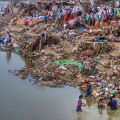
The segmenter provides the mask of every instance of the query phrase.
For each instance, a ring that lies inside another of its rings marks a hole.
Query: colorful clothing
[[[82,104],[82,101],[80,100],[78,100],[78,103],[76,111],[79,112],[83,111],[82,110],[81,108]]]
[[[109,101],[108,106],[110,106],[111,110],[117,110],[117,106],[114,100],[110,100],[112,101]]]
[[[92,88],[87,88],[85,97],[87,97],[92,94],[93,91]]]

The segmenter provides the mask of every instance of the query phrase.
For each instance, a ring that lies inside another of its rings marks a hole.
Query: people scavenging
[[[105,108],[104,99],[102,98],[100,98],[98,102],[98,109],[103,108]]]
[[[89,85],[86,89],[86,93],[85,97],[88,97],[92,94],[93,90],[91,85]]]
[[[82,102],[83,96],[84,95],[80,95],[79,98],[76,110],[78,112],[82,112],[82,107],[84,104],[84,106],[86,105]]]
[[[118,102],[117,100],[113,100],[113,97],[110,97],[109,100],[107,107],[108,110],[108,106],[111,110],[117,110]]]
[[[12,46],[12,42],[10,33],[8,32],[7,31],[6,36],[2,43],[3,43],[4,46]]]

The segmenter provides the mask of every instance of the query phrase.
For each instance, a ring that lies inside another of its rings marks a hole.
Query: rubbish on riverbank
[[[17,55],[20,51],[20,49],[16,49],[15,52]]]
[[[32,81],[36,80],[31,76],[29,74],[28,79],[28,81],[32,82]]]
[[[17,9],[19,10],[18,13],[14,13],[13,15],[7,15],[2,19],[1,26],[4,22],[4,26],[1,31],[0,38],[5,38],[6,31],[10,31],[12,38],[12,43],[13,41],[12,47],[16,53],[21,55],[25,60],[27,65],[22,69],[18,71],[17,75],[24,79],[27,79],[29,75],[36,79],[36,84],[46,86],[50,86],[54,87],[66,85],[84,88],[86,88],[86,83],[91,84],[91,82],[96,83],[96,76],[100,76],[97,78],[106,79],[110,76],[109,80],[113,81],[113,77],[117,76],[115,81],[119,80],[120,71],[119,69],[120,43],[120,31],[119,20],[116,19],[116,17],[119,17],[119,11],[110,21],[104,22],[100,21],[100,26],[96,19],[92,20],[89,15],[89,14],[84,11],[85,8],[87,12],[88,9],[85,4],[89,4],[88,2],[83,4],[84,10],[75,2],[76,4],[70,5],[71,11],[70,16],[66,11],[70,12],[70,9],[65,5],[60,7],[62,7],[61,11],[55,7],[47,3],[43,6],[36,4],[31,3],[24,7],[20,4]],[[5,50],[7,50],[7,46],[4,46]],[[117,69],[113,69],[115,65]],[[85,79],[89,77],[91,79]],[[84,78],[84,82],[82,81]]]

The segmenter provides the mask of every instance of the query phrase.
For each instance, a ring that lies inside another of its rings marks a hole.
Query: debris
[[[24,6],[21,2],[17,8],[13,8],[18,11],[18,12],[11,15],[6,12],[0,23],[1,27],[0,39],[1,49],[6,51],[12,50],[16,53],[21,55],[25,59],[26,65],[23,69],[20,70],[15,74],[24,79],[29,78],[30,81],[34,79],[35,84],[40,85],[56,87],[66,85],[84,88],[88,82],[90,85],[92,81],[93,85],[97,82],[101,82],[103,79],[113,81],[114,78],[119,81],[120,73],[119,59],[120,57],[120,42],[119,9],[115,15],[108,14],[108,20],[101,21],[101,20],[96,18],[96,14],[98,13],[102,16],[104,12],[106,13],[102,7],[99,7],[98,10],[93,9],[95,14],[93,18],[90,14],[91,8],[90,11],[86,5],[90,5],[89,2],[82,3],[83,7],[76,2],[68,6],[59,4],[59,7],[57,5],[56,7],[46,2],[42,7],[41,4],[31,3]],[[10,32],[12,38],[10,43],[5,43],[4,40],[6,34],[6,30]],[[101,8],[102,12],[100,12],[99,8]],[[60,10],[57,8],[63,8]],[[54,11],[53,13],[52,8]]]

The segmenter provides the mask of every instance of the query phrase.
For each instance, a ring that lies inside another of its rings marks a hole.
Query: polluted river
[[[97,104],[91,101],[92,100],[87,100],[87,105],[84,109],[83,107],[83,112],[78,114],[75,111],[79,94],[80,94],[80,90],[79,89],[70,87],[58,88],[40,87],[32,85],[31,83],[26,80],[24,81],[14,75],[15,74],[10,71],[13,71],[21,69],[25,64],[21,57],[13,53],[1,52],[0,50],[0,120],[86,120],[90,119],[101,120],[119,120],[120,114],[120,110],[116,111],[104,110],[98,110],[97,108]]]
[[[6,52],[0,51],[0,120],[87,120],[91,119],[98,120],[120,120],[120,106],[117,111],[114,111],[103,109],[98,110],[97,106],[97,102],[94,102],[96,101],[90,99],[86,99],[86,107],[83,107],[83,112],[78,113],[77,114],[76,109],[78,98],[79,96],[82,91],[78,88],[71,87],[67,86],[60,88],[54,88],[41,86],[33,85],[31,81],[30,83],[28,80],[29,79],[23,80],[14,74],[16,73],[12,72],[15,71],[22,69],[27,63],[25,64],[24,60],[18,55],[14,53],[10,52]],[[0,7],[1,9],[5,7],[9,4],[9,0],[4,2],[0,2]]]

